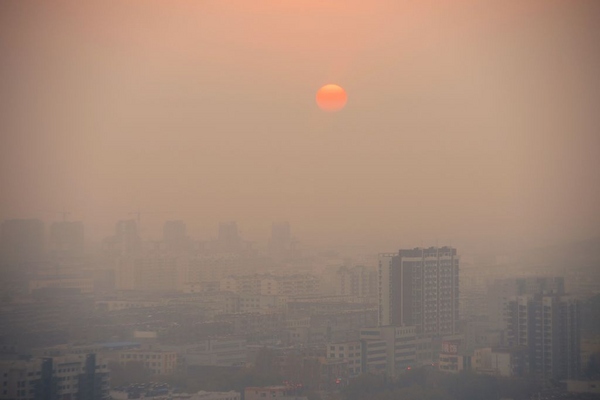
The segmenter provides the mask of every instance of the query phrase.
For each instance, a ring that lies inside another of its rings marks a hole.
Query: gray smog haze
[[[194,237],[214,236],[219,220],[237,220],[246,239],[265,241],[272,221],[290,221],[295,235],[308,244],[357,246],[374,252],[439,243],[480,250],[494,250],[583,239],[600,235],[600,1],[353,1],[242,1],[1,1],[0,6],[1,95],[0,118],[0,219],[34,217],[55,221],[63,210],[87,223],[89,235],[98,238],[111,232],[117,219],[131,218],[130,212],[140,209],[147,236],[158,235],[158,228],[164,219],[184,219]],[[329,82],[343,86],[349,95],[346,108],[338,113],[324,113],[315,104],[316,89]]]

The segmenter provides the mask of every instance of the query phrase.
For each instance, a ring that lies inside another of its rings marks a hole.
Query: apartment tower
[[[426,248],[402,249],[397,253],[379,255],[378,287],[379,305],[379,326],[415,326],[417,335],[424,337],[439,337],[456,334],[458,330],[459,274],[459,259],[455,248],[448,247],[432,247]]]

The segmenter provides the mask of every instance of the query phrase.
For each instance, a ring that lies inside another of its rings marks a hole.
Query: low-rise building
[[[148,349],[149,350],[141,349],[134,350],[128,350],[119,352],[119,363],[122,365],[132,362],[139,362],[143,363],[144,367],[148,369],[157,375],[168,375],[174,372],[177,366],[177,353],[173,351],[168,351]]]
[[[215,338],[205,340],[189,345],[182,345],[164,346],[161,348],[178,353],[185,366],[240,366],[245,365],[247,358],[246,339],[240,338]]]
[[[198,282],[187,282],[182,285],[182,292],[187,294],[200,293],[207,293],[218,292],[221,290],[221,286],[220,281],[200,281]]]
[[[118,359],[118,351],[137,349],[141,348],[141,344],[138,342],[107,342],[105,343],[100,343],[81,345],[68,344],[46,347],[36,348],[32,350],[32,354],[37,357],[55,357],[76,354],[97,354],[104,359]]]
[[[461,343],[456,341],[446,341],[442,343],[442,350],[439,356],[438,369],[441,371],[451,373],[457,373],[471,368],[471,356],[463,354],[460,350]]]
[[[285,296],[267,295],[241,294],[238,298],[238,308],[239,312],[243,313],[256,312],[263,313],[277,311],[285,311],[287,298]]]
[[[214,392],[200,391],[191,395],[188,400],[241,400],[241,393],[233,391],[223,392]],[[176,399],[176,397],[173,398]]]
[[[283,275],[261,274],[252,274],[248,275],[233,275],[220,280],[220,290],[229,291],[239,294],[252,295],[279,296],[298,296],[318,294],[319,288],[319,281],[316,276],[309,274],[295,274]]]
[[[521,376],[528,371],[527,362],[528,351],[526,347],[498,348],[487,347],[487,348],[476,349],[472,358],[472,369],[478,373],[491,375],[508,377],[517,376]]]
[[[415,326],[380,326],[382,327],[365,328],[360,331],[361,347],[363,356],[362,359],[362,372],[384,373],[390,376],[395,376],[403,371],[416,366],[417,343],[416,330]]]
[[[327,345],[326,356],[327,360],[343,360],[347,362],[348,373],[349,377],[354,377],[362,373],[362,360],[361,341],[349,341],[351,342],[335,343],[330,343]]]
[[[267,387],[246,387],[244,393],[244,400],[307,400],[307,397],[299,395],[299,388],[288,386],[269,386]]]
[[[118,311],[130,309],[134,309],[149,308],[157,307],[161,305],[161,303],[157,301],[135,300],[99,300],[94,303],[96,310],[102,311]]]
[[[225,392],[213,392],[201,391],[192,394],[188,393],[175,393],[171,390],[166,389],[162,390],[155,390],[149,389],[145,392],[142,392],[140,398],[155,400],[241,400],[241,393],[233,391]],[[109,392],[112,400],[127,400],[131,398],[132,392],[125,390],[114,390]],[[133,393],[134,397],[140,395],[138,391],[137,393]]]
[[[583,394],[587,394],[600,395],[600,381],[596,380],[592,381],[567,380],[567,391],[570,393]]]
[[[94,290],[94,282],[92,278],[77,276],[40,276],[33,279],[29,280],[28,287],[30,294],[39,291],[72,291],[84,294],[91,294]]]

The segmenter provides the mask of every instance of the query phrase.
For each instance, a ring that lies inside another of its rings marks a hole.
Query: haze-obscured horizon
[[[372,252],[422,245],[449,244],[459,248],[500,251],[512,248],[581,240],[600,236],[600,76],[600,58],[598,52],[600,5],[597,1],[440,1],[410,2],[313,1],[45,2],[0,2],[1,100],[0,113],[0,219],[34,217],[54,222],[66,210],[70,219],[86,221],[86,234],[96,240],[111,233],[117,220],[132,218],[131,212],[142,210],[143,236],[157,236],[164,219],[184,219],[191,235],[201,239],[214,236],[219,221],[236,220],[245,239],[266,241],[272,221],[290,221],[294,236],[309,244],[358,246]],[[315,91],[327,82],[341,85],[348,93],[348,106],[339,113],[323,113],[314,102]]]

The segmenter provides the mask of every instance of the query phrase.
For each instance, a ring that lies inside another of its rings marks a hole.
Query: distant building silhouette
[[[278,223],[273,223],[271,229],[270,247],[272,251],[277,252],[282,252],[289,249],[291,245],[292,240],[291,235],[291,228],[289,222],[280,222]]]
[[[336,278],[335,293],[344,296],[352,296],[358,298],[371,297],[375,298],[377,295],[377,278],[378,274],[375,269],[359,266],[350,267],[342,266],[336,273]]]
[[[237,224],[234,220],[229,222],[220,222],[219,227],[217,245],[218,250],[228,252],[236,252],[242,250],[242,241],[239,235],[238,230]]]
[[[131,290],[152,291],[156,292],[163,291],[175,291],[182,288],[187,262],[183,257],[156,255],[123,256],[117,259],[117,271],[116,282],[118,290]]]
[[[189,249],[189,239],[186,234],[186,225],[183,221],[179,220],[172,220],[170,221],[166,221],[163,226],[163,241],[167,250],[176,252],[183,251]]]
[[[5,267],[5,272],[14,277],[14,274],[20,275],[35,271],[36,264],[42,260],[44,248],[44,226],[43,222],[37,219],[13,219],[3,221],[0,227],[0,258],[2,263]]]
[[[115,235],[105,238],[103,242],[103,250],[109,255],[114,257],[130,255],[139,253],[141,250],[141,239],[138,233],[138,225],[136,220],[131,219],[129,220],[121,220],[116,223],[115,230]]]
[[[82,256],[84,252],[84,224],[80,221],[59,221],[51,224],[49,234],[49,248],[53,255],[65,257]]]
[[[506,319],[505,312],[507,304],[510,300],[516,296],[543,294],[556,294],[561,295],[565,293],[565,285],[564,278],[560,277],[547,277],[533,276],[531,277],[513,278],[495,279],[488,289],[486,294],[487,314],[490,329],[506,329]]]
[[[141,240],[138,233],[138,228],[137,224],[135,220],[131,219],[132,220],[122,220],[117,222],[116,227],[116,244],[121,254],[128,254],[133,253],[139,250],[141,246]]]

